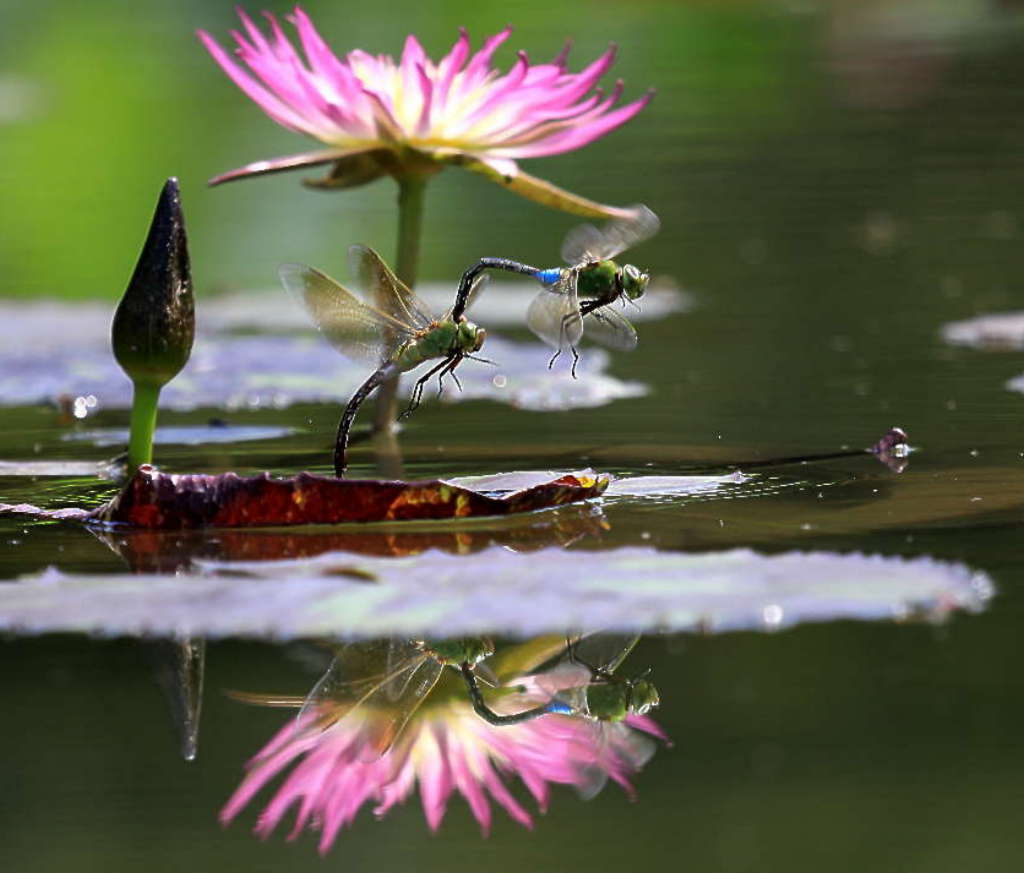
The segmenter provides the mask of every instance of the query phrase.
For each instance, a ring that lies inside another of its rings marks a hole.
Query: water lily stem
[[[398,195],[399,219],[396,264],[396,275],[410,288],[414,287],[417,276],[426,185],[427,177],[417,174],[398,176],[399,191]],[[399,377],[395,376],[383,384],[378,390],[375,407],[374,428],[377,433],[393,433],[397,415],[397,396]]]
[[[134,473],[140,465],[151,463],[160,387],[150,382],[133,382],[134,389],[130,421],[128,460],[130,472]]]

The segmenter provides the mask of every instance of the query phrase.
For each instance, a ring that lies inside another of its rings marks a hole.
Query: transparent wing
[[[387,657],[387,673],[389,678],[383,686],[389,700],[397,701],[405,694],[414,671],[402,668],[412,663],[420,661],[424,654],[421,647],[413,640],[396,639],[391,640]]]
[[[604,306],[594,310],[583,317],[583,323],[584,332],[588,338],[606,347],[622,351],[630,351],[636,348],[638,341],[636,330],[626,318],[610,306]]]
[[[398,699],[392,699],[392,689],[389,682],[382,683],[370,692],[360,703],[373,713],[362,728],[364,741],[359,753],[360,761],[373,762],[387,753],[399,736],[412,716],[435,685],[444,667],[439,661],[426,654],[421,654],[418,660],[400,674],[403,690]]]
[[[559,350],[578,344],[583,331],[577,293],[577,272],[568,269],[555,284],[544,288],[531,302],[527,315],[527,324],[534,333],[552,347]]]
[[[621,770],[624,761],[629,761],[630,768],[643,766],[655,753],[658,745],[651,737],[623,723],[592,722],[594,740],[592,761],[584,766],[580,774],[582,780],[577,785],[577,791],[584,800],[589,800],[601,792],[606,783],[612,770]]]
[[[594,633],[582,637],[575,642],[572,648],[572,657],[591,668],[613,674],[633,649],[641,636],[637,634],[633,635]]]
[[[622,252],[655,235],[660,227],[659,218],[647,207],[639,203],[632,208],[632,215],[628,218],[615,220],[600,228],[590,225],[582,225],[570,230],[564,240],[561,252],[563,259],[572,266],[595,260],[612,259]]]
[[[467,301],[465,311],[469,310],[479,298],[488,285],[490,277],[485,273],[480,273],[474,280],[467,294]]]
[[[307,713],[324,706],[332,713],[341,715],[358,705],[376,688],[390,679],[399,670],[408,669],[409,663],[394,665],[388,661],[392,647],[392,641],[384,639],[348,644],[340,648],[327,669],[306,697],[299,715],[300,719]]]
[[[351,644],[343,648],[306,698],[298,717],[301,722],[307,714],[315,714],[321,730],[354,718],[357,709],[365,707],[366,718],[359,723],[360,741],[359,759],[366,761],[376,760],[387,752],[423,699],[436,682],[443,666],[410,642],[408,651],[413,655],[400,661],[395,657],[401,649],[392,640],[379,640],[370,642]]]
[[[343,354],[351,359],[376,365],[402,343],[413,336],[414,330],[395,318],[360,301],[345,288],[327,275],[313,268],[299,264],[284,264],[279,269],[279,276],[287,290],[301,300],[314,322],[330,343]]]
[[[394,273],[377,252],[368,247],[356,244],[349,248],[350,267],[361,290],[381,309],[415,330],[422,330],[432,323],[433,317],[429,309]]]
[[[224,692],[229,698],[247,704],[265,707],[278,708],[301,708],[304,703],[304,697],[298,696],[269,693],[249,692],[228,689]]]

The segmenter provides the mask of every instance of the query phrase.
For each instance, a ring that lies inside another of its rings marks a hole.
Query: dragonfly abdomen
[[[543,284],[548,285],[552,285],[559,281],[563,274],[563,268],[549,268],[551,269],[539,270],[533,275],[537,280]]]

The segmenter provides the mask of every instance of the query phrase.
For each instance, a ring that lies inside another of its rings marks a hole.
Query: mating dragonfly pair
[[[574,716],[591,720],[601,740],[608,726],[622,721],[631,714],[644,714],[659,703],[658,691],[645,675],[626,679],[615,673],[640,638],[600,634],[567,638],[565,660],[551,670],[534,676],[535,693],[545,698],[539,705],[515,712],[496,712],[488,701],[522,690],[514,684],[500,686],[485,662],[495,651],[490,639],[464,638],[437,641],[390,639],[353,643],[339,647],[328,669],[305,699],[278,695],[234,694],[240,700],[261,705],[300,708],[298,723],[323,731],[348,719],[364,720],[365,740],[360,751],[362,760],[373,761],[387,754],[449,666],[462,674],[474,712],[496,728],[551,715]]]
[[[279,273],[286,288],[301,299],[322,333],[338,351],[354,360],[375,365],[374,373],[355,391],[340,419],[334,454],[335,473],[344,475],[349,432],[358,409],[369,395],[383,383],[428,361],[439,362],[416,381],[406,415],[417,407],[427,382],[436,375],[440,385],[447,374],[458,382],[455,370],[464,359],[485,360],[473,356],[482,348],[487,332],[464,316],[485,286],[488,269],[529,275],[544,286],[528,307],[527,324],[537,335],[556,350],[548,366],[566,349],[572,352],[574,377],[579,343],[584,333],[611,349],[630,350],[638,343],[635,329],[611,304],[636,300],[646,291],[649,275],[632,265],[621,266],[612,260],[628,248],[654,235],[660,226],[656,215],[645,206],[636,206],[629,217],[617,220],[600,229],[586,224],[569,232],[560,252],[568,266],[543,269],[504,258],[482,258],[463,274],[452,309],[443,317],[435,318],[426,305],[396,276],[374,250],[358,244],[350,248],[351,269],[363,291],[372,296],[375,306],[361,301],[346,288],[317,269],[297,264],[283,264]]]

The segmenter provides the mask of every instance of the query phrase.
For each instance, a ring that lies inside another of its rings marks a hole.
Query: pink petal
[[[240,168],[220,174],[210,179],[208,185],[213,186],[247,177],[271,174],[301,167],[311,167],[330,163],[361,150],[341,149],[328,149],[253,162]]]
[[[275,121],[284,126],[301,133],[309,133],[309,126],[304,119],[258,84],[231,60],[215,40],[205,31],[200,30],[196,33],[213,58],[235,84]]]
[[[526,146],[494,149],[494,153],[503,156],[518,158],[536,157],[561,153],[577,149],[599,138],[630,120],[650,102],[654,92],[650,92],[642,98],[618,109],[587,125],[574,126],[552,136]]]

